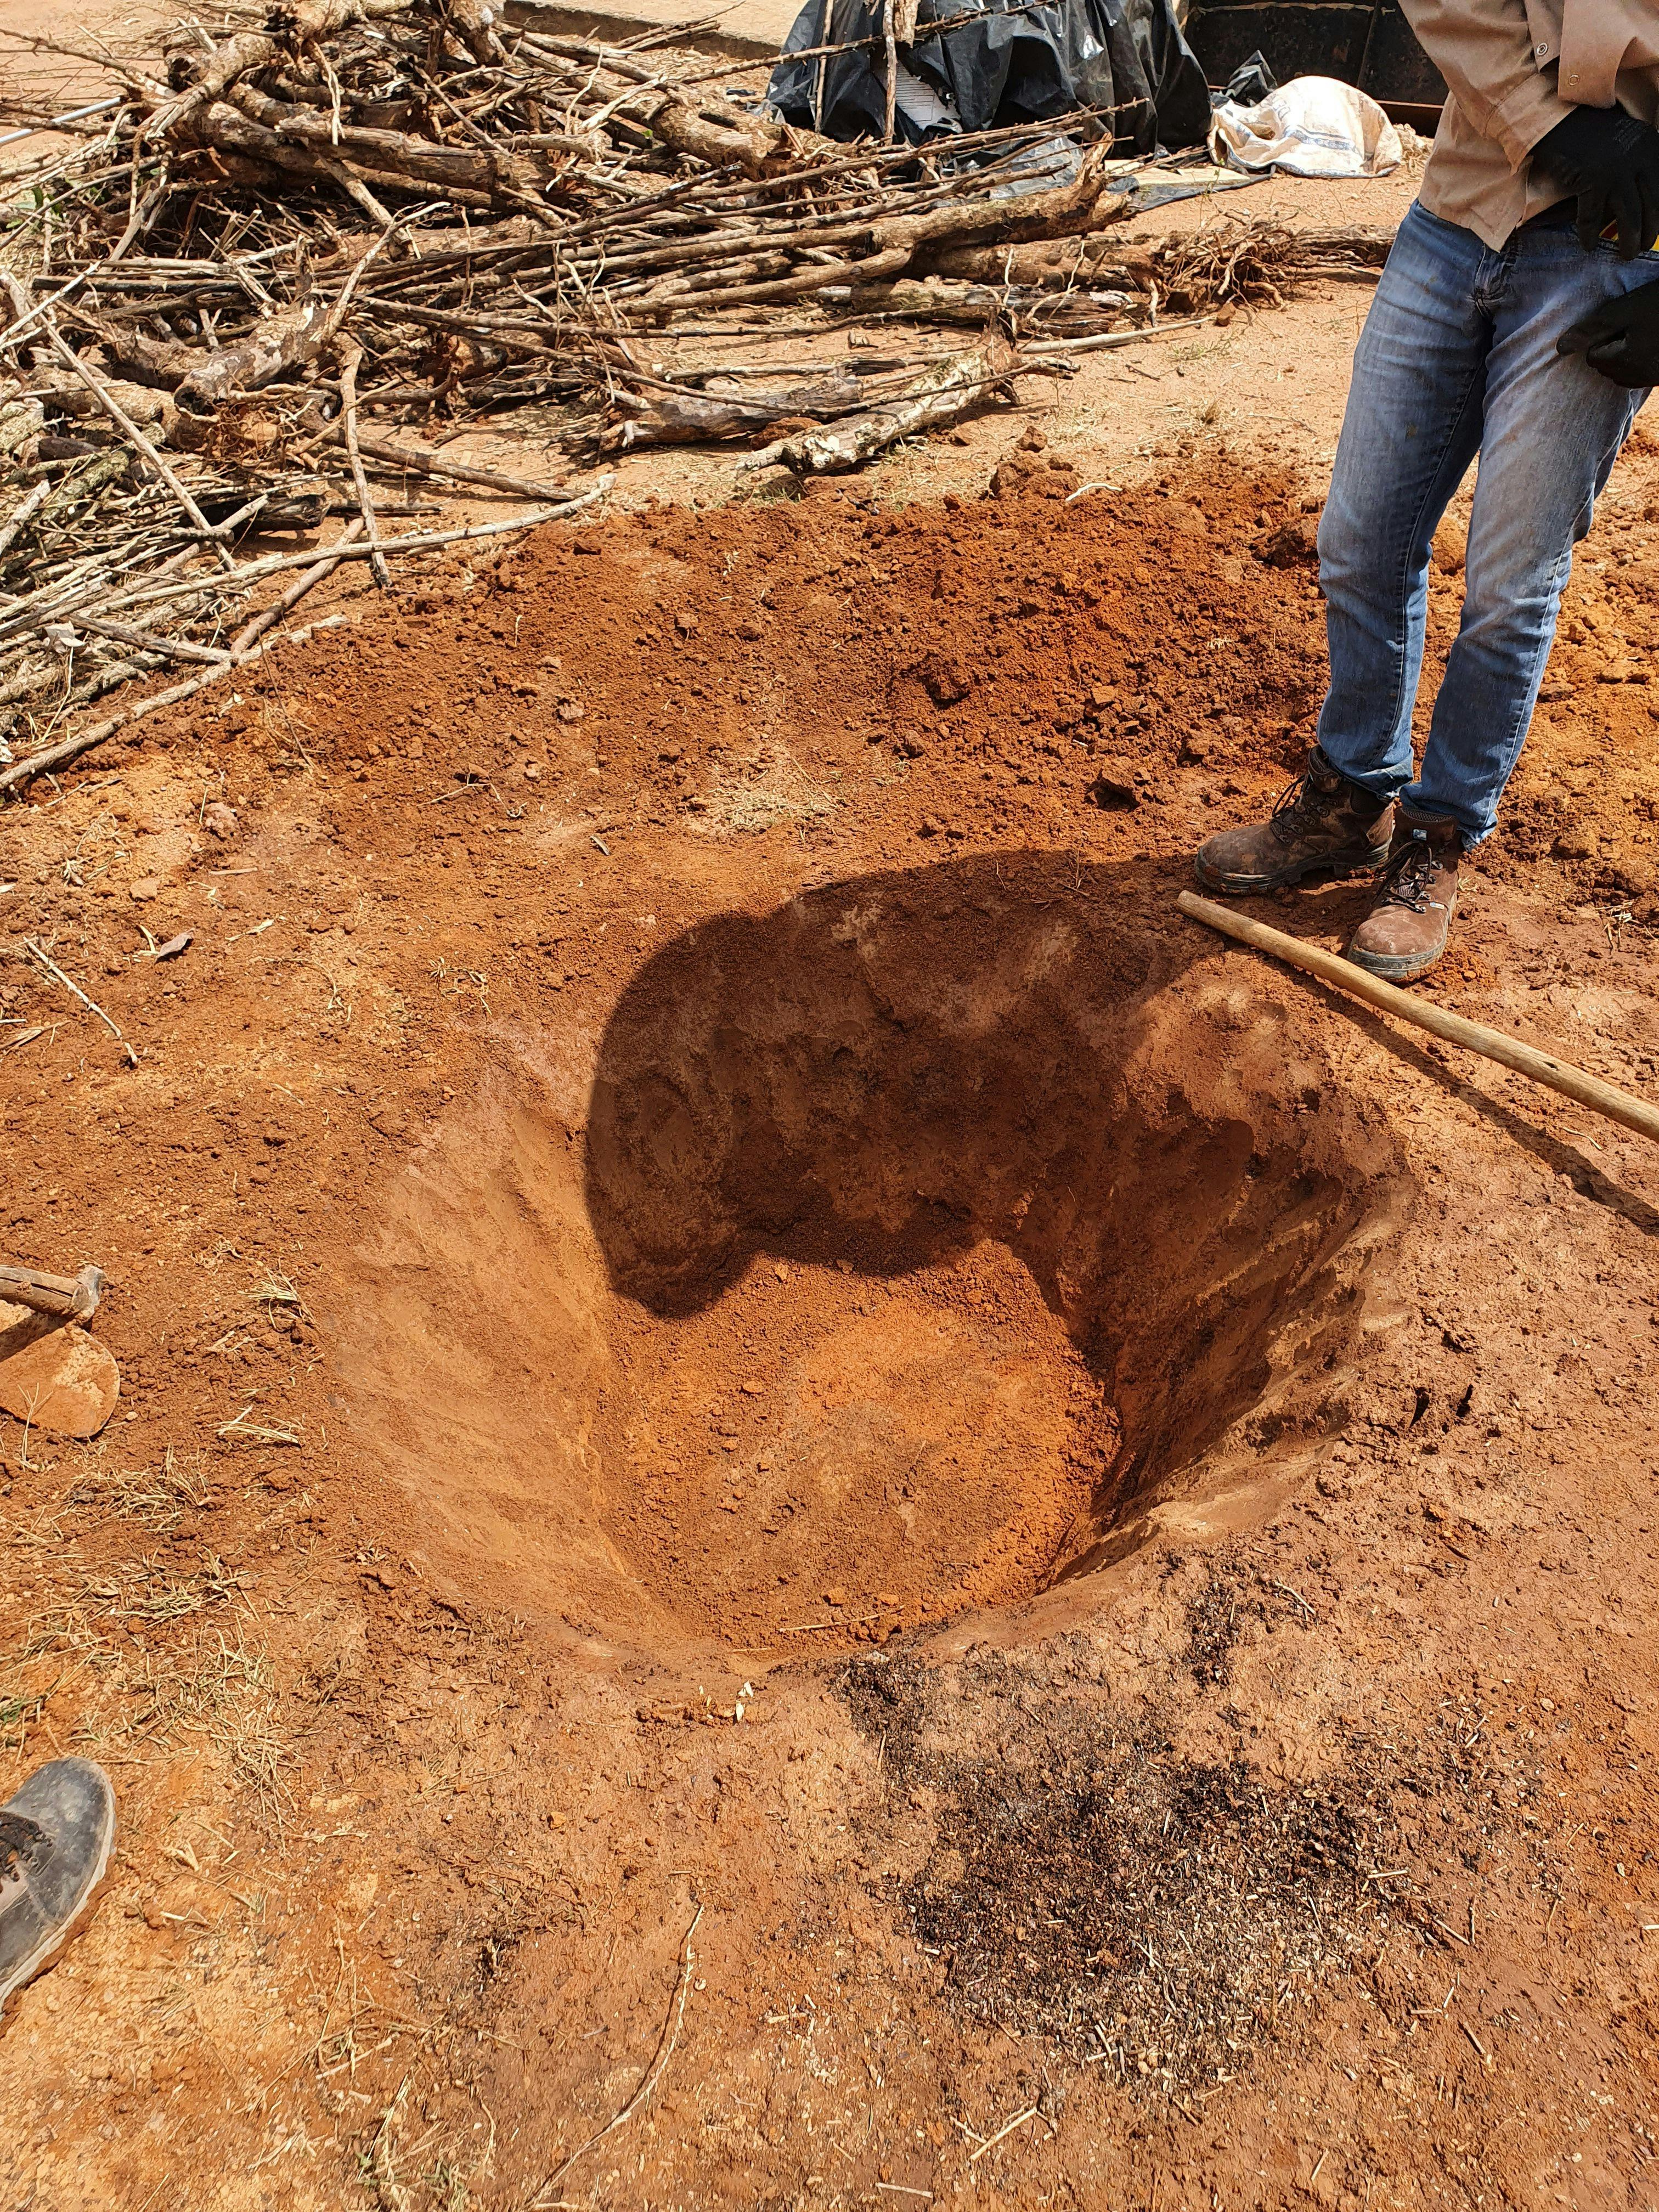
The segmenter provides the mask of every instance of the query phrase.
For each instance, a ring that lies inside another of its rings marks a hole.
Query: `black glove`
[[[1558,355],[1583,355],[1589,365],[1619,386],[1634,389],[1659,384],[1659,280],[1641,286],[1603,306],[1568,329],[1558,340]]]
[[[1650,247],[1659,234],[1659,132],[1617,108],[1577,107],[1540,141],[1532,152],[1532,161],[1577,198],[1577,232],[1587,252],[1616,223],[1620,257],[1628,260]]]

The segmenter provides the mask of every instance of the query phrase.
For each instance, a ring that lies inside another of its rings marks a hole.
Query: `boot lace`
[[[45,1830],[37,1823],[24,1816],[0,1809],[0,1875],[40,1864],[49,1853],[50,1844]]]
[[[1406,908],[1418,914],[1425,913],[1432,902],[1431,895],[1440,865],[1433,848],[1425,838],[1413,836],[1389,858],[1382,871],[1376,906],[1393,905]]]
[[[1304,772],[1287,786],[1273,807],[1269,825],[1279,840],[1288,842],[1305,829],[1316,826],[1329,805],[1328,794],[1314,790],[1310,775]]]

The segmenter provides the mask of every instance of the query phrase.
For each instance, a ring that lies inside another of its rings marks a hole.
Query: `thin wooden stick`
[[[358,443],[356,380],[362,356],[362,348],[355,343],[343,343],[339,348],[341,382],[341,428],[368,542],[368,556],[374,581],[382,591],[391,588],[391,574],[380,545],[377,522]]]
[[[361,518],[353,518],[337,543],[340,550],[330,553],[300,574],[271,605],[252,617],[233,640],[230,649],[233,656],[244,653],[258,638],[283,617],[313,587],[337,571],[344,556],[344,549],[357,539],[365,526]]]
[[[705,1910],[700,1904],[683,1941],[677,1990],[653,2062],[638,2087],[611,2119],[570,2154],[554,2171],[532,2205],[541,2203],[547,2191],[557,2186],[572,2166],[614,2130],[622,2126],[653,2093],[672,2057],[682,2024],[694,1966],[691,1942]]]
[[[1006,2137],[1027,2121],[1038,2116],[1039,2107],[1034,2105],[1024,2109],[1004,2124],[994,2135],[982,2142],[970,2155],[968,2161],[970,2166],[1001,2142]]]
[[[0,557],[8,552],[17,538],[52,494],[52,487],[50,482],[41,482],[31,490],[0,532]]]
[[[183,660],[214,665],[227,662],[232,656],[226,649],[200,646],[182,639],[169,639],[146,630],[82,614],[73,617],[73,626],[96,635],[104,636],[141,651]]]
[[[895,22],[896,0],[884,0],[882,20],[884,91],[884,142],[890,146],[894,140],[896,94],[897,51]]]
[[[181,479],[115,399],[104,380],[88,368],[65,343],[53,324],[47,323],[47,335],[53,352],[85,386],[134,447],[152,465],[201,534],[210,542],[222,568],[234,567],[234,557],[223,542],[217,526],[211,525]]]
[[[1039,364],[1061,366],[1080,354],[1115,349],[1160,339],[1171,333],[1193,329],[1213,319],[1209,316],[1195,316],[1121,331],[1069,339],[1063,338],[1044,342],[1043,350],[1025,356],[1026,366]]]
[[[426,454],[377,439],[364,437],[359,429],[357,442],[362,454],[415,475],[477,484],[488,489],[540,500],[557,497],[562,487],[474,465],[447,461],[435,454]],[[337,424],[326,434],[335,441],[343,437],[343,426]]]
[[[1178,896],[1177,905],[1188,916],[1237,940],[1266,952],[1418,1027],[1524,1075],[1659,1144],[1659,1109],[1579,1068],[1496,1030],[1468,1020],[1373,975],[1347,960],[1186,890]]]
[[[44,950],[33,939],[25,938],[22,941],[24,949],[33,956],[47,973],[62,985],[84,1006],[101,1021],[121,1046],[125,1057],[131,1065],[137,1066],[137,1056],[116,1023]]]

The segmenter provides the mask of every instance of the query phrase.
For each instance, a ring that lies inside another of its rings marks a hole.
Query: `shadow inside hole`
[[[686,932],[651,958],[629,983],[605,1028],[589,1103],[586,1206],[613,1291],[665,1328],[712,1310],[763,1256],[885,1282],[921,1278],[985,1246],[1006,1251],[1028,1273],[1116,1418],[1079,1515],[1031,1588],[1103,1564],[1153,1499],[1191,1488],[1200,1463],[1230,1440],[1205,1487],[1240,1483],[1287,1431],[1318,1433],[1354,1334],[1368,1265],[1403,1216],[1411,1187],[1382,1119],[1328,1083],[1316,1014],[1253,963],[1191,964],[1210,945],[1176,916],[1154,867],[1024,853],[867,876],[810,890],[769,914],[723,915]]]

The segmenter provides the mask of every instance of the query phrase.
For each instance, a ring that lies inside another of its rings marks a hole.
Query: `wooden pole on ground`
[[[1659,1109],[1576,1066],[1501,1032],[1467,1019],[1374,976],[1347,960],[1186,890],[1176,900],[1182,913],[1217,931],[1298,968],[1382,1011],[1529,1078],[1659,1144]]]

